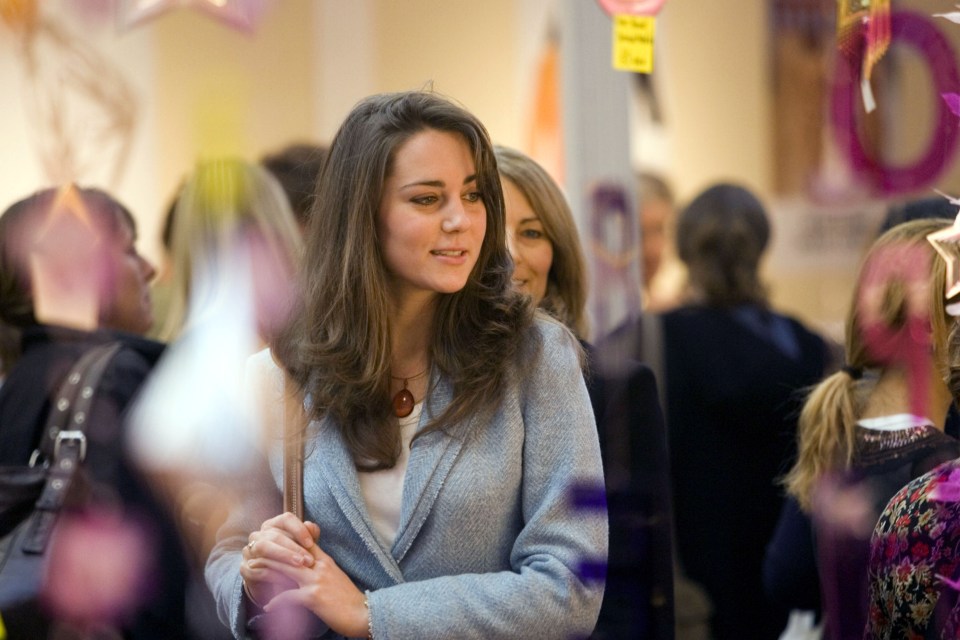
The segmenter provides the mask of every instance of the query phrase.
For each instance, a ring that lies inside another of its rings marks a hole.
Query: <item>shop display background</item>
[[[496,141],[523,149],[527,146],[532,115],[533,78],[555,8],[550,0],[349,0],[282,0],[266,15],[253,37],[229,28],[194,10],[177,10],[122,31],[113,24],[91,24],[70,11],[71,0],[39,0],[43,14],[98,51],[128,83],[136,102],[136,117],[122,177],[111,185],[106,170],[80,177],[83,183],[105,185],[127,202],[140,219],[142,248],[156,258],[160,218],[179,180],[201,154],[234,153],[253,158],[296,140],[328,141],[351,105],[368,93],[432,86],[462,102],[486,123]],[[818,64],[802,54],[791,58],[772,17],[772,4],[763,0],[668,1],[658,19],[653,86],[662,121],[653,122],[645,92],[639,91],[631,109],[633,163],[667,173],[682,201],[716,180],[733,180],[756,190],[770,206],[775,222],[775,244],[767,267],[774,303],[835,334],[848,302],[859,251],[887,203],[845,181],[842,156],[799,146],[810,139],[782,135],[797,130],[791,123],[815,113],[820,95],[814,86],[791,97],[777,82],[785,77],[816,78]],[[933,134],[936,95],[920,54],[896,43],[877,71],[879,109],[868,125],[879,133],[886,162],[906,165],[922,152]],[[6,89],[0,96],[0,167],[0,200],[4,205],[47,182],[37,153],[36,118],[30,114],[30,85],[14,34],[0,29],[0,80]],[[837,198],[814,205],[803,188],[784,188],[817,156],[835,182]],[[894,8],[928,14],[954,8],[950,2],[893,1]],[[960,195],[960,168],[952,161],[933,187]],[[930,17],[930,21],[960,52],[960,25]],[[932,194],[926,189],[896,195],[896,200]],[[780,160],[789,158],[802,168],[791,173]],[[50,70],[58,63],[53,56],[43,59]],[[832,132],[825,127],[821,140],[831,140]]]

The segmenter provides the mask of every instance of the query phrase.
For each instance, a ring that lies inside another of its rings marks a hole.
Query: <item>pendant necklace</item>
[[[415,397],[407,387],[409,381],[418,378],[428,372],[429,368],[413,376],[406,378],[391,375],[391,379],[403,379],[403,388],[393,396],[392,403],[394,415],[399,418],[403,418],[409,416],[412,412],[415,405]]]

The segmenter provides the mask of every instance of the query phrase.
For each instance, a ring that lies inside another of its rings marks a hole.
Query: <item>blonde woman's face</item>
[[[546,294],[549,274],[553,258],[553,247],[544,230],[543,224],[525,196],[511,180],[502,178],[506,214],[507,236],[508,247],[514,262],[513,284],[521,292],[531,296],[535,305],[539,305]]]

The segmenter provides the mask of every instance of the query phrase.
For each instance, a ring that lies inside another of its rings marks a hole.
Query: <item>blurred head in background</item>
[[[54,324],[89,330],[104,328],[139,334],[146,332],[153,320],[148,282],[155,276],[154,268],[136,249],[136,226],[130,211],[108,194],[99,190],[69,185],[59,189],[45,189],[11,205],[0,217],[0,316],[4,323],[20,328],[33,324]]]
[[[649,289],[654,278],[660,269],[668,243],[668,230],[674,213],[675,201],[671,188],[663,178],[653,173],[642,172],[637,175],[637,189],[639,201],[639,219],[641,232],[642,272],[644,289]]]
[[[688,293],[693,301],[713,307],[731,307],[743,304],[767,305],[767,292],[759,277],[759,265],[770,239],[770,227],[766,211],[758,199],[745,188],[730,184],[718,184],[703,191],[686,206],[678,218],[676,235],[678,255],[688,269]]]
[[[312,206],[318,176],[327,155],[327,148],[320,145],[296,143],[263,157],[261,163],[279,182],[288,198],[294,215],[301,230],[306,228]]]
[[[241,250],[251,258],[250,274],[257,310],[258,332],[266,338],[284,321],[283,310],[289,306],[290,279],[301,254],[301,237],[287,198],[279,183],[263,168],[241,160],[228,158],[201,162],[187,179],[179,194],[172,223],[170,250],[171,287],[168,311],[162,323],[161,337],[166,340],[176,339],[184,329],[189,313],[199,311],[191,308],[191,297],[203,304],[216,297],[221,284],[233,276],[227,261]],[[203,293],[196,290],[200,286],[204,288]]]

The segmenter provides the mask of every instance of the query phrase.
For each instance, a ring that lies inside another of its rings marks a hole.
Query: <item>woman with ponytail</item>
[[[946,338],[949,319],[944,302],[945,263],[925,238],[950,222],[936,219],[904,223],[886,232],[871,246],[862,266],[846,326],[845,365],[812,388],[798,420],[798,458],[783,481],[789,497],[766,557],[764,576],[768,594],[793,608],[821,608],[827,638],[860,637],[867,620],[866,576],[870,533],[883,506],[903,485],[958,454],[958,442],[942,432],[951,397],[944,380],[947,373]]]
[[[713,608],[710,633],[715,640],[740,640],[744,638],[776,638],[786,624],[788,613],[772,606],[762,598],[761,571],[764,549],[773,532],[784,500],[775,482],[793,458],[800,401],[797,392],[821,379],[831,354],[824,340],[797,320],[774,309],[759,271],[772,231],[762,202],[745,187],[721,182],[704,190],[682,209],[677,220],[677,253],[689,272],[683,305],[657,317],[662,331],[662,375],[658,383],[664,390],[677,554],[683,572],[706,591]],[[639,325],[645,361],[654,361],[646,346],[657,341],[643,332],[657,323]],[[700,598],[684,598],[678,590],[676,602],[692,602]]]

